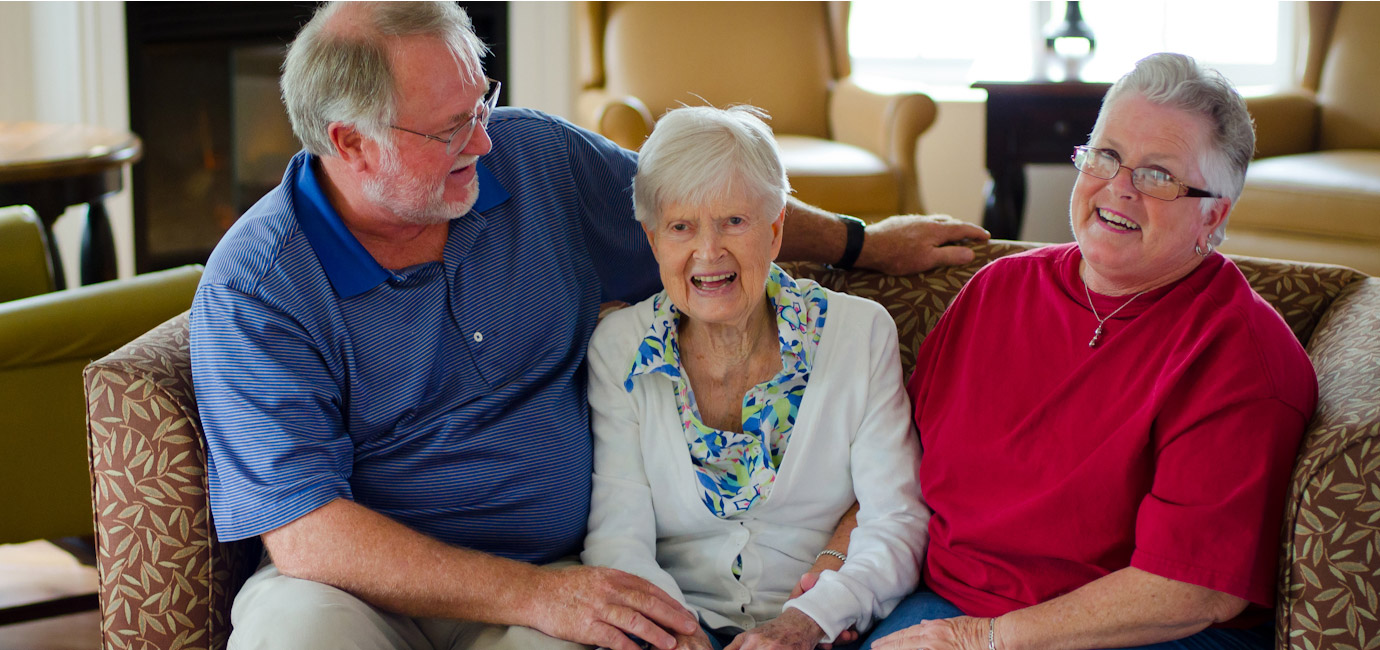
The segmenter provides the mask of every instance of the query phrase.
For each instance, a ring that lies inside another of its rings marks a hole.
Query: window
[[[1066,3],[981,0],[941,3],[906,0],[855,0],[851,8],[850,43],[854,72],[861,76],[914,82],[930,86],[966,86],[978,80],[1021,80],[1035,78],[1044,64],[1044,27],[1063,17]],[[1183,52],[1220,71],[1238,86],[1292,86],[1295,49],[1296,2],[1229,3],[1176,0],[1081,2],[1082,16],[1096,36],[1096,51],[1080,76],[1091,81],[1114,81],[1143,56],[1160,51]]]

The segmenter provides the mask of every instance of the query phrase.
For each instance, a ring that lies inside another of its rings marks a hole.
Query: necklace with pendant
[[[1085,295],[1088,300],[1090,308],[1098,322],[1098,324],[1088,344],[1089,347],[1096,347],[1102,335],[1105,322],[1114,316],[1120,311],[1145,292],[1145,290],[1134,295],[1119,307],[1105,317],[1100,317],[1093,303],[1087,284],[1085,282]]]

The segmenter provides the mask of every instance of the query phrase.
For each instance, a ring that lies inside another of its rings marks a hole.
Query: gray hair
[[[660,119],[641,149],[633,190],[636,220],[654,226],[663,207],[678,203],[703,205],[738,196],[745,196],[765,212],[775,215],[784,207],[790,188],[777,144],[768,125],[763,120],[768,115],[759,108],[742,105],[724,109],[702,106],[672,109]]]
[[[462,73],[471,80],[483,83],[481,59],[488,49],[474,34],[469,16],[453,2],[399,2],[365,3],[331,2],[320,7],[289,47],[280,85],[294,133],[308,152],[320,156],[335,155],[327,130],[332,122],[347,123],[391,152],[392,140],[389,128],[396,114],[395,78],[387,52],[388,37],[435,36],[447,43]]]
[[[1153,104],[1175,108],[1203,117],[1208,123],[1209,146],[1207,151],[1200,152],[1199,165],[1209,191],[1229,197],[1234,207],[1242,192],[1247,168],[1256,148],[1254,126],[1243,99],[1226,78],[1217,71],[1200,65],[1191,57],[1175,53],[1156,53],[1138,61],[1134,69],[1116,82],[1106,95],[1092,133],[1092,140],[1099,137],[1105,124],[1108,109],[1119,96],[1128,93],[1140,94]],[[1209,244],[1218,245],[1225,240],[1226,217],[1209,238]],[[1203,199],[1202,206],[1204,214],[1210,212],[1216,200]]]

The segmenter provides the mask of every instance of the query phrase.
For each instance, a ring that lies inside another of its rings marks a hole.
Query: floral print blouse
[[[776,473],[786,450],[824,326],[828,299],[823,289],[810,280],[797,282],[773,263],[766,284],[766,294],[775,313],[783,367],[775,377],[750,389],[742,399],[742,433],[717,430],[702,423],[692,387],[682,372],[677,334],[680,314],[664,290],[653,298],[653,320],[640,345],[624,386],[631,392],[635,376],[660,374],[671,380],[690,455],[696,471],[703,504],[717,517],[726,518],[741,513],[769,497]]]

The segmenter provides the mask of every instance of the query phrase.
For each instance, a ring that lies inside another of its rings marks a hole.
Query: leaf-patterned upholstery
[[[86,375],[90,428],[89,438],[102,602],[102,634],[106,648],[224,648],[230,630],[229,605],[242,582],[255,568],[262,552],[258,542],[217,542],[206,498],[205,448],[192,390],[185,313],[87,367]],[[1320,405],[1305,437],[1289,493],[1282,540],[1277,646],[1302,649],[1380,647],[1380,624],[1376,617],[1380,559],[1380,281],[1342,267],[1234,258],[1257,291],[1272,303],[1307,347],[1319,375]],[[1027,243],[995,242],[976,247],[977,259],[969,265],[898,277],[800,263],[783,265],[793,276],[814,278],[829,288],[871,298],[883,304],[897,321],[904,372],[910,373],[918,346],[961,287],[984,263],[1035,246]]]

